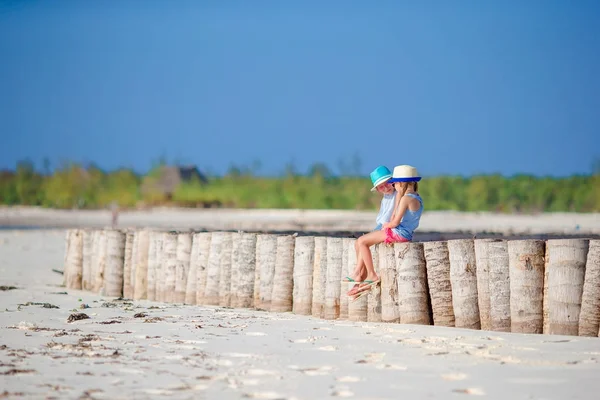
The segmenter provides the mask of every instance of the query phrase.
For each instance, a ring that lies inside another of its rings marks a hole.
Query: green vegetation
[[[171,190],[161,184],[163,165],[158,165],[143,176],[126,169],[106,172],[94,166],[85,167],[75,164],[66,164],[49,173],[41,174],[28,162],[19,162],[14,171],[0,171],[0,205],[32,205],[56,208],[106,208],[117,203],[122,209],[158,205],[197,207],[282,208],[323,209],[377,209],[381,196],[370,191],[369,177],[333,176],[324,164],[315,164],[305,176],[289,168],[283,177],[261,177],[248,170],[233,168],[224,176],[208,178],[208,183],[203,183],[195,177],[176,183]],[[425,177],[419,186],[419,191],[424,198],[427,210],[495,211],[502,212],[532,212],[553,211],[600,212],[600,171],[596,168],[594,174],[561,178],[537,177],[526,175],[507,177],[496,175],[486,175],[469,177],[451,176]]]

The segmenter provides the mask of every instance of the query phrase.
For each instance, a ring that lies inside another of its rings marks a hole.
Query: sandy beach
[[[124,399],[164,398],[177,399],[231,399],[246,398],[269,399],[325,399],[335,397],[378,399],[463,398],[472,394],[494,399],[594,399],[600,389],[599,372],[600,338],[512,334],[426,326],[321,320],[292,314],[200,306],[188,306],[108,298],[61,287],[62,276],[51,269],[61,269],[64,252],[64,230],[5,230],[0,233],[0,358],[0,397]],[[71,315],[83,313],[90,318],[78,320]]]
[[[147,210],[131,211],[123,211],[119,214],[117,228],[150,227],[165,229],[275,231],[334,232],[368,232],[375,226],[376,211],[327,210],[231,209],[204,209],[156,208]],[[557,235],[600,236],[600,213],[564,213],[520,214],[504,214],[483,212],[431,211],[426,210],[423,214],[418,230],[416,240],[444,240],[443,234],[461,234],[468,237],[474,234],[494,234],[508,236]],[[46,228],[93,227],[97,228],[111,225],[111,213],[106,210],[58,210],[33,207],[0,207],[0,227],[42,227]]]

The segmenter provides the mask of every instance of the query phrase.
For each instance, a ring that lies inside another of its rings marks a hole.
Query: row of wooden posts
[[[149,230],[92,230],[74,229],[67,232],[65,258],[65,284],[68,288],[88,290],[104,295],[164,302],[260,309],[275,312],[288,312],[328,319],[434,325],[509,332],[600,336],[600,240],[573,239],[537,240],[467,239],[378,245],[371,247],[375,268],[382,282],[357,300],[351,302],[345,292],[351,288],[340,281],[353,270],[356,263],[355,238],[261,234],[238,232],[165,232]]]

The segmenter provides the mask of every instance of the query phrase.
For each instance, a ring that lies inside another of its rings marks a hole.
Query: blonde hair
[[[398,192],[400,195],[400,197],[404,196],[409,186],[409,184],[413,186],[413,189],[416,193],[418,190],[418,182],[395,182],[400,184],[400,190],[398,190]]]

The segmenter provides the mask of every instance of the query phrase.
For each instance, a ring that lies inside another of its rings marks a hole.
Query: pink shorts
[[[385,243],[388,244],[392,243],[396,243],[409,242],[409,240],[401,236],[396,233],[390,228],[385,228],[383,229],[386,235]]]

